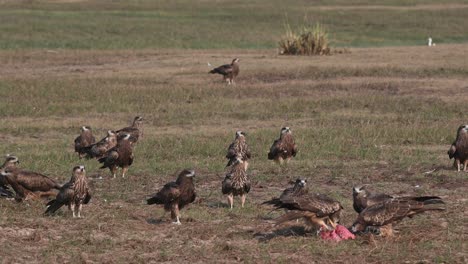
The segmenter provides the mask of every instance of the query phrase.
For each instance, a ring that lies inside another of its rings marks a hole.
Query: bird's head
[[[239,62],[239,58],[234,58],[232,62],[232,64],[238,63]]]
[[[357,221],[355,222],[354,222],[352,226],[349,228],[352,233],[355,234],[361,233],[365,231],[365,226],[364,226]]]
[[[287,134],[292,132],[291,131],[289,127],[283,127],[281,130],[281,135]]]
[[[307,180],[305,179],[298,178],[297,180],[296,178],[295,185],[295,186],[304,187],[306,186],[307,182]]]
[[[80,175],[85,173],[85,166],[81,165],[77,166],[76,165],[73,169],[73,174],[76,175]]]
[[[358,185],[353,187],[353,195],[364,194],[366,193],[366,188],[368,185],[369,184],[365,184],[363,185]]]
[[[81,128],[81,132],[90,131],[91,129],[91,127],[89,126],[82,126]]]
[[[195,174],[196,176],[195,170],[191,169],[186,169],[182,172],[185,177],[190,178],[195,177]]]
[[[12,174],[12,172],[4,169],[1,169],[0,172],[0,176],[5,177],[6,177]]]
[[[468,125],[461,125],[458,129],[458,134],[464,134],[468,133]]]
[[[238,131],[236,131],[236,138],[243,137],[247,136],[246,135],[246,133],[240,130]]]
[[[124,134],[122,138],[122,140],[124,140],[128,141],[130,139],[131,135],[129,134]]]
[[[13,155],[8,154],[6,155],[6,159],[5,163],[12,164],[18,164],[20,163],[18,157]]]
[[[107,131],[107,136],[110,137],[116,136],[116,133],[114,131],[110,130]]]

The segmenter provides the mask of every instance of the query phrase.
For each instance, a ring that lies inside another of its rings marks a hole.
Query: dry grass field
[[[15,153],[21,160],[21,167],[42,172],[62,182],[68,181],[73,166],[79,164],[87,166],[94,197],[84,211],[85,219],[72,219],[65,209],[56,217],[43,217],[45,201],[14,202],[0,199],[0,225],[3,262],[251,262],[273,262],[324,263],[329,262],[466,263],[467,174],[455,172],[445,154],[459,124],[465,122],[468,84],[467,45],[441,45],[436,47],[411,47],[350,49],[350,53],[323,57],[289,57],[276,55],[274,51],[224,50],[194,51],[169,50],[115,51],[5,51],[0,53],[0,81],[2,122],[0,153]],[[279,214],[259,204],[265,200],[279,194],[291,180],[299,176],[308,178],[312,191],[327,193],[345,205],[344,224],[349,226],[357,216],[352,208],[351,188],[354,184],[371,183],[374,190],[388,193],[443,196],[449,206],[446,212],[425,214],[403,221],[395,238],[364,237],[336,244],[323,241],[311,233],[304,232],[301,222],[275,228],[270,221]],[[145,116],[144,137],[135,149],[136,159],[127,179],[112,179],[107,170],[99,170],[97,162],[81,160],[73,153],[72,143],[82,125],[91,125],[99,138],[108,130],[126,126],[136,114]],[[225,152],[237,129],[246,130],[253,155],[250,172],[254,183],[246,208],[229,210],[219,188],[225,164]],[[161,221],[162,209],[145,205],[143,201],[186,166],[197,170],[196,183],[199,199],[183,212],[182,226],[173,226],[166,217]],[[266,153],[282,127],[291,126],[300,149],[298,157],[282,170],[266,159]],[[219,76],[209,75],[207,63],[221,64],[236,56],[240,58],[242,70],[236,86],[226,86]]]
[[[65,208],[53,217],[43,217],[46,201],[28,201],[21,203],[0,198],[0,263],[338,263],[466,263],[468,259],[468,173],[455,171],[446,153],[459,125],[468,122],[468,48],[466,31],[468,3],[464,1],[416,1],[389,0],[380,5],[366,5],[368,1],[317,1],[318,7],[304,9],[331,29],[334,44],[351,47],[345,53],[319,57],[280,56],[274,48],[282,32],[283,9],[287,8],[291,25],[301,24],[302,18],[291,15],[303,10],[304,1],[287,3],[279,0],[259,11],[265,1],[256,0],[247,5],[241,1],[215,1],[227,5],[225,9],[209,1],[199,1],[191,7],[186,1],[64,1],[0,1],[0,156],[9,153],[19,156],[21,168],[41,172],[61,182],[67,182],[75,165],[86,165],[93,196],[90,204],[84,207],[83,219],[73,219]],[[352,208],[352,186],[368,182],[374,191],[403,195],[438,195],[447,202],[447,211],[426,213],[400,222],[396,237],[387,239],[368,235],[339,243],[323,241],[313,233],[305,231],[301,221],[275,227],[272,220],[281,214],[259,204],[277,195],[296,177],[307,177],[310,190],[326,194],[340,201],[345,209],[343,224],[350,227],[357,215]],[[125,179],[114,178],[94,160],[80,160],[73,150],[73,142],[82,125],[90,125],[99,140],[108,130],[128,126],[135,115],[144,116],[144,136],[135,148],[135,161]],[[245,130],[253,155],[248,171],[254,183],[245,208],[239,208],[239,200],[229,209],[221,192],[227,146],[232,142],[236,130]],[[163,208],[145,205],[145,200],[185,168],[195,168],[198,199],[182,211],[181,226],[171,225],[168,213],[163,219]],[[267,159],[267,152],[283,126],[290,126],[300,151],[287,167],[282,168]],[[239,57],[241,70],[236,85],[228,86],[217,76],[208,74],[208,63],[218,65],[230,62],[235,57]],[[435,47],[424,46],[430,28],[440,36]],[[239,34],[227,34],[225,16],[238,22],[234,28]],[[223,30],[217,31],[214,22],[222,24]]]

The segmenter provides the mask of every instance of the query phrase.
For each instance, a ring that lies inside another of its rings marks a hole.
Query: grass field
[[[69,181],[72,167],[83,163],[87,168],[94,199],[84,209],[84,219],[73,219],[65,209],[53,217],[43,217],[45,201],[16,202],[0,199],[0,263],[78,263],[232,262],[265,263],[467,263],[468,174],[456,172],[446,154],[460,124],[466,123],[468,92],[468,44],[442,44],[466,41],[468,1],[449,1],[441,8],[439,1],[385,1],[377,6],[367,6],[368,1],[316,1],[318,6],[302,7],[309,1],[295,1],[293,5],[271,0],[277,6],[258,9],[265,2],[257,0],[246,4],[240,1],[200,1],[192,5],[182,1],[0,1],[0,153],[19,155],[22,168],[41,172],[61,182]],[[400,222],[397,237],[389,239],[367,236],[336,244],[323,241],[312,233],[305,232],[300,222],[274,228],[271,220],[280,214],[259,203],[279,194],[296,177],[306,177],[311,191],[325,193],[339,200],[345,208],[343,224],[349,227],[357,217],[352,207],[352,186],[370,182],[374,191],[397,194],[442,196],[447,204],[447,211],[425,214]],[[93,160],[80,160],[73,152],[73,141],[82,125],[90,125],[98,139],[108,130],[127,126],[136,114],[145,117],[144,136],[135,149],[135,161],[126,179],[114,179]],[[335,43],[350,47],[348,53],[319,57],[279,56],[274,48],[280,34],[285,12],[293,23],[302,23],[302,14],[323,22],[332,30]],[[221,190],[227,147],[238,129],[246,131],[253,156],[249,170],[254,183],[245,208],[228,209]],[[145,199],[185,167],[196,168],[198,200],[182,212],[182,226],[170,225],[168,215],[160,221],[163,209],[145,205]],[[290,126],[299,148],[299,155],[283,170],[265,158],[269,148],[283,126]],[[229,62],[234,57],[240,57],[241,72],[235,86],[226,86],[219,76],[209,75],[207,63],[217,65]],[[231,30],[205,26],[225,21],[227,16],[240,22],[233,29],[250,28],[249,32],[230,34]],[[430,27],[435,33],[436,47],[423,46]],[[441,21],[426,27],[428,20]],[[399,46],[420,43],[420,46]]]
[[[330,30],[333,43],[337,46],[351,47],[401,45],[424,45],[428,36],[432,36],[437,43],[467,42],[468,38],[465,30],[468,26],[468,1],[405,1],[401,0],[383,1],[369,6],[369,1],[346,1],[342,0],[328,1],[314,1],[314,5],[307,1],[256,0],[250,1],[192,1],[188,0],[166,1],[139,0],[123,1],[104,0],[100,1],[30,1],[2,0],[0,4],[0,49],[46,48],[85,49],[152,49],[156,48],[227,49],[253,49],[276,48],[279,38],[285,31],[285,23],[289,23],[294,27],[305,22],[314,25],[317,21]]]

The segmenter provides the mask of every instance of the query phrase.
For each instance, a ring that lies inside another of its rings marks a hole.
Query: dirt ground
[[[92,203],[84,207],[84,219],[73,219],[65,208],[55,217],[42,217],[45,201],[16,202],[0,199],[0,223],[1,263],[292,263],[467,263],[468,174],[455,172],[446,154],[457,127],[466,120],[468,93],[468,45],[441,45],[436,47],[408,47],[351,49],[345,53],[322,57],[300,57],[278,56],[276,51],[236,50],[221,51],[175,50],[113,51],[71,51],[57,50],[24,52],[0,51],[0,90],[5,111],[0,128],[1,151],[25,157],[22,167],[46,172],[63,183],[69,179],[71,164],[85,162],[93,193]],[[308,177],[311,191],[327,194],[339,200],[345,208],[343,224],[349,227],[357,217],[352,208],[351,188],[354,184],[369,183],[373,191],[404,195],[439,195],[447,204],[447,211],[424,214],[401,222],[397,227],[397,236],[387,239],[370,235],[362,236],[353,241],[330,243],[305,230],[301,221],[275,227],[272,220],[282,212],[271,212],[271,208],[259,204],[279,194],[296,177]],[[142,141],[136,148],[136,161],[127,179],[111,179],[107,171],[99,170],[96,161],[80,161],[72,152],[71,144],[81,124],[89,124],[102,132],[111,127],[121,127],[136,111],[147,117]],[[225,151],[236,129],[245,129],[253,134],[247,139],[255,151],[249,172],[254,182],[246,207],[241,210],[237,199],[233,210],[227,209],[226,200],[220,193]],[[177,169],[191,164],[197,172],[197,201],[182,211],[181,227],[171,224],[161,208],[145,205],[145,198],[176,177]],[[266,160],[266,152],[284,123],[291,124],[300,149],[299,156],[284,169]],[[209,67],[230,61],[234,57],[240,57],[241,73],[235,86],[225,86],[218,76],[208,75]],[[79,97],[66,114],[52,107],[34,112],[27,105],[75,101],[66,95]],[[146,100],[155,100],[153,106],[137,106]],[[95,97],[91,103],[80,102],[80,98]],[[278,107],[271,111],[267,106],[276,103]],[[89,107],[80,111],[80,103]],[[109,106],[102,110],[98,104]]]

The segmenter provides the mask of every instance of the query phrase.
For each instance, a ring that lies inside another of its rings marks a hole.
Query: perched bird
[[[227,195],[229,204],[231,209],[233,208],[233,200],[234,196],[241,196],[241,206],[243,209],[245,202],[247,193],[249,193],[251,186],[250,179],[246,172],[245,166],[241,156],[237,156],[236,161],[231,166],[222,183],[222,193]]]
[[[304,219],[309,228],[314,228],[319,232],[327,230],[334,230],[339,222],[341,217],[341,213],[343,208],[339,202],[322,194],[312,194],[306,191],[302,191],[302,185],[306,185],[298,181],[295,186],[296,191],[285,190],[281,196],[264,203],[267,204],[272,204],[277,209],[283,208],[289,210],[289,212],[280,217],[275,220],[277,225],[285,222],[302,218]]]
[[[134,143],[136,143],[142,135],[143,133],[142,134],[143,125],[142,127],[143,122],[143,118],[140,116],[136,116],[134,119],[132,126],[123,128],[116,131],[117,135],[118,135],[119,139],[123,137],[128,134],[130,134],[130,141]]]
[[[273,145],[272,145],[268,154],[268,160],[274,160],[280,164],[284,161],[287,163],[291,158],[296,156],[297,152],[297,148],[293,138],[292,133],[289,127],[283,127],[280,134],[280,138],[274,141]]]
[[[457,135],[455,140],[448,151],[448,155],[450,159],[454,158],[454,168],[455,166],[459,172],[461,168],[461,164],[463,164],[463,171],[466,171],[468,166],[468,125],[462,125],[458,128],[457,133]]]
[[[237,76],[239,73],[239,60],[240,59],[237,58],[233,59],[231,64],[226,64],[213,69],[209,73],[213,74],[217,73],[223,75],[223,80],[228,82],[226,83],[230,84],[234,84],[234,80]]]
[[[294,182],[294,184],[292,187],[286,188],[280,196],[280,197],[276,198],[272,198],[272,199],[262,203],[263,204],[268,204],[280,207],[282,204],[282,200],[285,199],[289,199],[293,196],[300,196],[305,194],[309,191],[306,187],[307,180],[299,178]]]
[[[229,145],[226,157],[228,160],[226,167],[231,166],[236,160],[238,156],[240,156],[244,162],[245,170],[247,170],[248,166],[248,161],[251,157],[251,153],[248,146],[246,142],[246,137],[245,139],[246,134],[242,131],[237,131],[236,133],[235,140]]]
[[[394,198],[393,196],[381,193],[382,194],[375,194],[371,193],[366,189],[367,185],[362,185],[360,186],[355,186],[353,189],[353,206],[354,210],[358,213],[362,212],[365,208],[375,204],[383,202],[389,199]]]
[[[44,214],[47,215],[51,215],[64,205],[67,205],[72,212],[74,218],[76,217],[81,218],[81,212],[83,204],[88,204],[91,198],[85,168],[84,166],[77,166],[73,168],[73,173],[71,178],[69,182],[63,185],[55,199],[47,203],[47,208]]]
[[[360,233],[378,229],[378,232],[383,236],[393,236],[393,225],[400,221],[406,217],[413,217],[414,215],[422,213],[429,210],[445,210],[445,204],[440,197],[434,196],[423,196],[421,197],[400,197],[388,199],[383,202],[372,205],[364,209],[359,215],[357,219],[353,224],[351,229],[353,233]]]
[[[102,158],[105,153],[117,145],[117,133],[113,131],[109,130],[107,133],[107,136],[102,139],[98,142],[94,144],[84,147],[84,153],[85,151],[87,159],[94,158],[98,159]]]
[[[85,147],[87,147],[95,143],[95,138],[92,133],[91,128],[88,126],[85,126],[81,127],[81,132],[79,136],[74,140],[75,152],[77,152],[79,156],[80,159],[86,156],[86,151]]]
[[[196,195],[193,177],[195,177],[195,170],[184,169],[179,175],[176,181],[165,184],[163,188],[152,197],[146,200],[148,205],[155,204],[163,204],[165,211],[171,211],[171,218],[174,224],[181,225],[179,212],[182,208],[191,203],[195,201]]]
[[[14,197],[14,193],[8,187],[8,183],[6,179],[3,175],[0,175],[0,197],[12,198]],[[12,170],[17,168],[16,166],[19,162],[18,158],[16,156],[12,156],[8,154],[6,157],[5,161],[1,167],[0,166],[0,170]]]
[[[131,135],[127,134],[120,140],[119,140],[117,145],[113,148],[107,151],[98,161],[103,164],[100,168],[109,168],[114,178],[116,177],[117,169],[118,167],[122,168],[122,177],[124,178],[126,173],[128,169],[132,164],[134,159],[133,152],[132,142],[130,140]]]
[[[1,169],[0,174],[6,182],[6,183],[12,187],[16,194],[16,200],[21,201],[25,198],[27,200],[30,196],[35,197],[50,196],[55,195],[54,189],[59,189],[62,187],[56,181],[46,176],[39,173],[22,170],[15,168],[10,167],[6,169]]]

